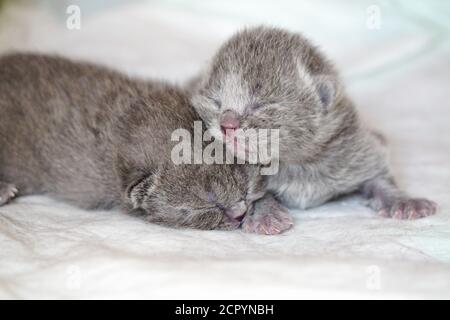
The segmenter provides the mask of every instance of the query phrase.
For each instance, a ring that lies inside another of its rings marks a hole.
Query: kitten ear
[[[156,171],[150,171],[143,174],[133,180],[126,188],[125,192],[127,200],[131,203],[133,208],[137,209],[141,208],[142,204],[152,195],[155,189],[155,185],[157,177]]]
[[[338,86],[336,80],[325,77],[315,77],[314,82],[314,86],[318,97],[322,107],[327,110],[336,103],[338,96]]]
[[[297,65],[298,69],[298,74],[302,84],[302,87],[310,88],[315,93],[320,104],[325,112],[336,103],[341,90],[337,77],[337,76],[330,74],[311,74],[311,71],[306,68],[300,61]]]

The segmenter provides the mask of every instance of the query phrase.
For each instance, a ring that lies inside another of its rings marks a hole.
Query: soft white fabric
[[[295,229],[278,236],[261,236],[235,232],[172,230],[148,224],[117,212],[88,212],[42,197],[23,197],[0,209],[0,298],[450,298],[450,102],[449,19],[449,6],[443,1],[399,1],[380,4],[380,29],[374,29],[367,3],[358,1],[317,1],[306,3],[290,0],[264,1],[171,0],[165,1],[132,2],[125,6],[118,4],[106,10],[81,2],[82,30],[66,30],[65,1],[55,7],[49,6],[15,5],[0,13],[0,50],[22,49],[52,52],[105,64],[134,75],[182,81],[200,70],[223,40],[243,25],[269,23],[304,32],[323,48],[337,63],[364,120],[384,132],[390,141],[393,167],[401,185],[412,194],[430,198],[440,203],[437,216],[415,221],[398,221],[380,218],[361,204],[359,197],[349,197],[308,211],[295,211]]]

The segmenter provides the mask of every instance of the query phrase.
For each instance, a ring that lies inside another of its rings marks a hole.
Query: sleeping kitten
[[[267,176],[268,190],[286,206],[300,208],[307,208],[319,205],[340,195],[358,191],[368,200],[368,205],[383,216],[401,219],[415,219],[435,214],[436,204],[429,200],[410,197],[398,188],[387,163],[384,139],[361,124],[354,106],[344,91],[343,85],[333,65],[308,41],[299,34],[272,28],[258,27],[245,30],[236,34],[221,47],[204,73],[195,78],[188,86],[192,94],[192,102],[198,113],[218,139],[227,140],[227,136],[238,129],[261,128],[279,129],[280,140],[279,151],[280,169],[277,175]],[[256,217],[243,227],[250,230],[264,229],[276,234],[280,228],[272,229],[272,220],[280,214],[275,210]],[[283,210],[284,223],[281,231],[290,227],[293,222],[286,219]]]
[[[133,80],[115,72],[88,64],[72,62],[62,58],[29,54],[13,54],[0,58],[0,207],[18,195],[45,194],[89,209],[121,207],[128,212],[143,217],[149,221],[167,226],[206,229],[235,229],[239,227],[247,212],[252,210],[252,203],[264,195],[265,185],[259,174],[258,167],[246,165],[174,165],[171,160],[171,151],[174,144],[171,140],[171,134],[175,129],[184,128],[192,132],[193,122],[200,119],[190,105],[185,92],[176,87],[157,82],[148,82]]]

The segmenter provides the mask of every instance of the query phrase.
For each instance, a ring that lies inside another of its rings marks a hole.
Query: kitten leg
[[[361,191],[363,195],[367,200],[368,206],[378,212],[382,216],[397,219],[416,219],[426,217],[432,215],[436,212],[437,205],[432,201],[421,198],[412,198],[403,193],[396,185],[392,176],[380,176],[369,181],[364,184]]]
[[[4,205],[16,196],[18,192],[18,189],[12,184],[5,183],[0,181],[0,206]]]
[[[267,194],[262,198],[254,203],[253,213],[245,217],[241,227],[245,232],[272,235],[281,233],[289,229],[293,226],[293,220],[292,216],[287,209],[280,204],[271,194]]]

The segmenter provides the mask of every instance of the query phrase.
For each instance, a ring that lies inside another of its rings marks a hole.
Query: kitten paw
[[[281,233],[289,229],[293,226],[293,220],[292,216],[288,211],[281,207],[277,208],[269,207],[264,209],[268,211],[263,212],[257,211],[252,215],[245,218],[242,225],[243,232],[252,233],[262,234],[269,235],[273,235]]]
[[[435,202],[425,199],[420,199],[411,198],[409,199],[403,199],[397,200],[389,207],[382,208],[379,212],[380,216],[387,217],[397,219],[405,219],[410,220],[417,219],[425,217],[432,215],[436,213],[437,205]]]
[[[5,183],[0,182],[0,206],[1,206],[7,203],[17,195],[18,191],[18,190],[15,186],[11,184]]]

